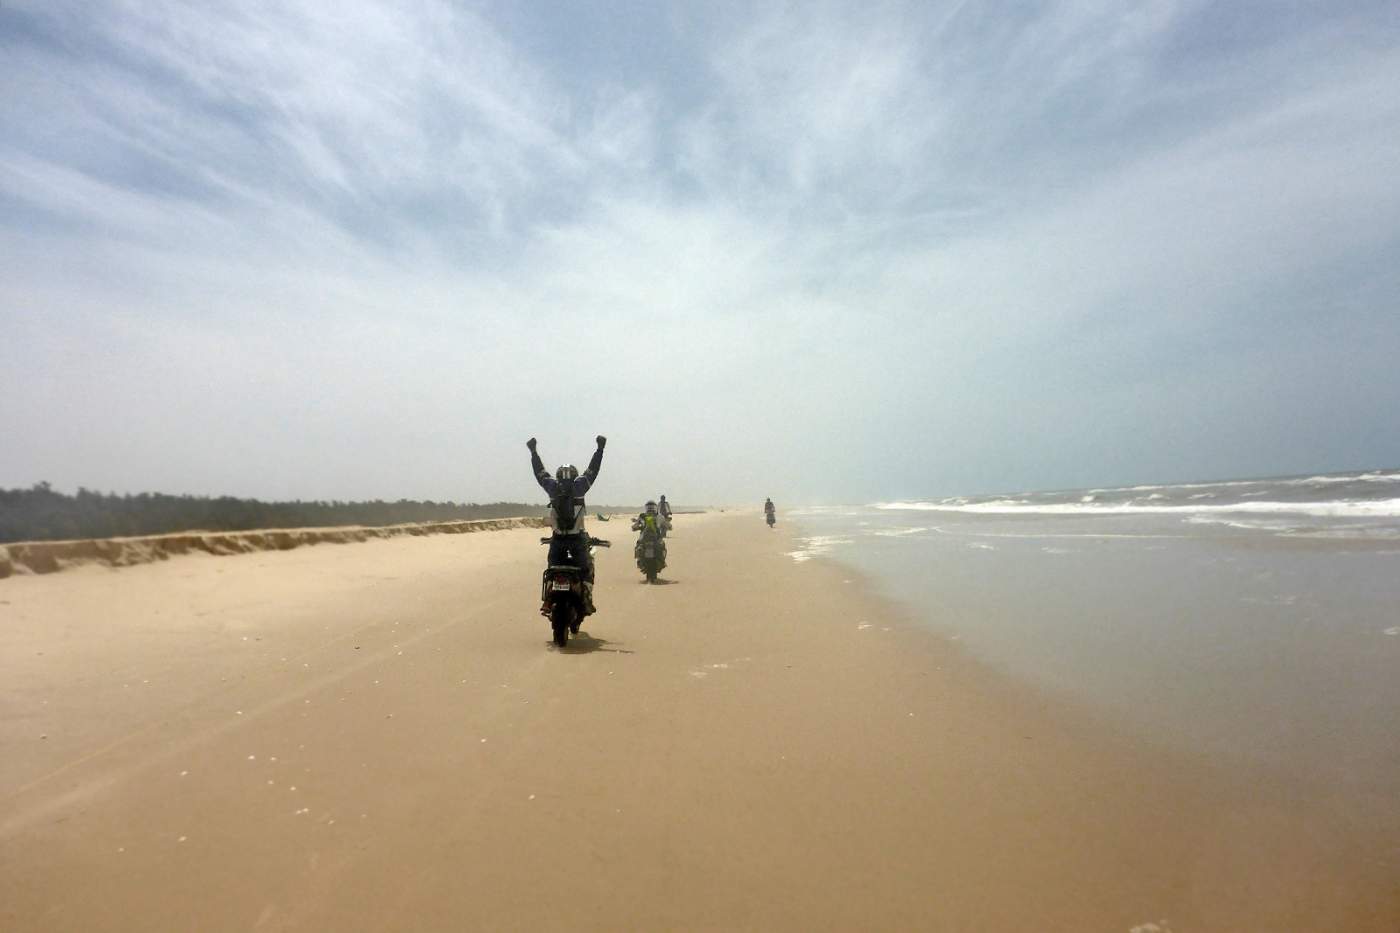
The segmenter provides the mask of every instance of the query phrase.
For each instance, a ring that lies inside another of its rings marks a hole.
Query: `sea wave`
[[[915,526],[895,529],[877,530],[868,533],[873,536],[880,537],[903,537],[918,534],[932,530],[931,528],[922,526]]]
[[[1342,474],[1326,474],[1303,477],[1229,480],[1172,484],[1152,484],[1116,487],[1093,488],[1085,491],[1093,494],[1208,489],[1230,489],[1249,486],[1284,487],[1297,487],[1313,485],[1333,485],[1357,482],[1370,483],[1388,483],[1400,486],[1400,471],[1374,470],[1362,473]]]
[[[1314,476],[1303,479],[1284,481],[1290,485],[1319,485],[1358,482],[1391,483],[1400,485],[1400,473],[1375,471],[1367,473],[1350,475],[1324,475]]]
[[[1173,505],[1157,504],[1084,502],[1066,503],[1036,503],[1023,499],[1008,499],[956,504],[935,501],[875,503],[874,508],[891,511],[923,511],[992,514],[1049,514],[1087,516],[1091,515],[1146,514],[1186,515],[1212,513],[1296,515],[1335,518],[1400,517],[1400,497],[1390,499],[1354,501],[1344,500],[1302,502],[1256,501],[1224,504],[1206,503]]]
[[[852,539],[834,535],[819,535],[798,539],[802,549],[787,554],[796,562],[803,562],[828,553],[837,545],[847,545],[852,543]]]

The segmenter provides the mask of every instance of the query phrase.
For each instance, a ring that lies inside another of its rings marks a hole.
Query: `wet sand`
[[[95,567],[0,582],[0,747],[0,930],[770,929],[1393,930],[1400,928],[1400,882],[1371,827],[1340,824],[1287,792],[1144,743],[1054,699],[992,673],[873,595],[859,578],[822,559],[793,563],[788,528],[729,513],[678,517],[664,587],[640,584],[624,523],[595,525],[620,546],[599,556],[598,614],[570,650],[555,652],[535,602],[544,552],[533,529],[217,557],[198,555],[118,570]]]

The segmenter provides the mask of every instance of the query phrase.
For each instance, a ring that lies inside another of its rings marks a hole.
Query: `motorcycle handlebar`
[[[590,536],[589,542],[589,546],[609,547],[611,546],[610,542],[604,539],[592,538]],[[552,541],[552,537],[542,537],[539,539],[541,544],[548,544]]]

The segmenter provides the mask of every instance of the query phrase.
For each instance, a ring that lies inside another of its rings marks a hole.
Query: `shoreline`
[[[1283,795],[1108,730],[1047,693],[997,673],[875,593],[871,582],[829,558],[793,562],[791,524],[770,531],[746,513],[710,513],[675,523],[666,586],[641,586],[625,547],[599,553],[599,609],[573,647],[556,653],[532,604],[543,554],[530,531],[376,541],[363,548],[268,552],[255,562],[179,561],[105,574],[18,577],[0,596],[0,646],[16,663],[0,737],[17,753],[0,768],[0,915],[17,928],[381,929],[468,926],[514,929],[704,927],[784,929],[923,928],[1393,930],[1400,911],[1392,869],[1377,863],[1363,828],[1341,836]]]
[[[1400,644],[1391,618],[1396,588],[1383,541],[1343,555],[1329,547],[1275,546],[1275,538],[1262,532],[1246,537],[1181,533],[1169,526],[1141,526],[1128,542],[1104,541],[1089,526],[1065,535],[1053,524],[1021,524],[1008,531],[977,518],[949,528],[924,528],[917,517],[882,523],[861,515],[840,521],[804,520],[801,535],[819,542],[841,538],[828,556],[872,575],[879,593],[909,607],[922,624],[964,646],[994,671],[1055,697],[1078,716],[1091,716],[1135,742],[1213,764],[1236,780],[1250,780],[1333,810],[1338,823],[1370,824],[1400,844],[1400,786],[1394,713],[1400,709],[1400,689],[1393,677]]]

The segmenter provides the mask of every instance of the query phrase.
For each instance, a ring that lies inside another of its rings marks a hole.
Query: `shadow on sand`
[[[654,584],[651,585],[661,586],[679,584],[679,580],[662,578],[658,576]],[[648,585],[647,581],[644,578],[638,581],[640,585]]]
[[[553,644],[552,640],[546,645],[557,653],[570,654],[586,654],[601,651],[624,654],[633,654],[633,650],[620,647],[620,643],[616,643],[604,638],[597,638],[591,635],[585,630],[581,630],[576,634],[571,636],[566,647],[560,649]]]

